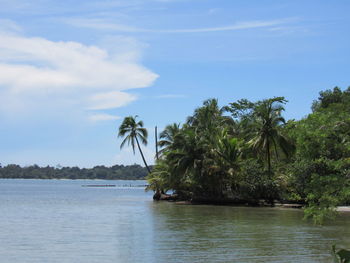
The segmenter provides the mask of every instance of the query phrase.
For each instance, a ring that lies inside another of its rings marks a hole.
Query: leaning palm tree
[[[151,171],[148,165],[147,164],[140,146],[139,140],[140,140],[142,144],[147,145],[147,140],[148,134],[147,130],[143,127],[143,121],[140,121],[136,122],[137,114],[135,117],[131,116],[125,117],[119,129],[118,137],[123,137],[126,135],[120,146],[120,149],[122,149],[126,143],[131,144],[132,150],[133,148],[133,152],[135,155],[135,141],[137,145],[144,163],[149,173],[151,173]]]
[[[253,110],[253,136],[249,143],[253,149],[261,153],[265,157],[267,164],[269,173],[271,170],[271,152],[274,151],[277,159],[279,158],[278,153],[278,149],[281,149],[284,154],[288,156],[292,149],[292,145],[288,141],[284,135],[280,132],[280,128],[285,122],[284,118],[281,116],[281,112],[285,110],[284,109],[283,104],[287,101],[282,97],[275,97],[277,98],[268,99],[257,103]]]

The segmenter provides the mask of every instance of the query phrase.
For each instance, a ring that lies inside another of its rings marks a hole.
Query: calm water
[[[141,185],[146,183],[141,181],[35,180],[10,180],[0,180],[0,262],[100,262],[124,263],[129,262],[156,262],[162,263],[187,262],[331,262],[329,250],[333,243],[350,248],[350,214],[344,214],[331,224],[321,227],[315,227],[311,223],[302,221],[302,212],[297,210],[262,208],[247,208],[177,205],[170,203],[156,203],[152,201],[152,193],[145,193]],[[81,187],[88,184],[116,184],[114,188],[101,188]]]

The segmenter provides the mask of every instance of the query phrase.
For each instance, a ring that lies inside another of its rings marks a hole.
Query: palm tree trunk
[[[147,164],[142,151],[139,144],[137,137],[135,137],[136,139],[137,145],[139,150],[144,163],[149,173],[151,173],[151,171]]]
[[[268,166],[268,171],[270,175],[271,172],[271,165],[270,150],[270,145],[269,140],[267,140],[266,149],[267,158]]]
[[[155,126],[155,139],[156,153],[156,159],[159,160],[158,145],[158,139],[157,126]]]
[[[274,138],[272,138],[274,146],[275,153],[277,161],[279,161],[279,156],[276,143]]]

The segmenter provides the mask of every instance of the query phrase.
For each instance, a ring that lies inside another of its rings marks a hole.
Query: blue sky
[[[148,160],[152,164],[154,153],[154,140],[153,129],[156,124],[160,130],[167,124],[184,121],[206,98],[218,98],[221,105],[243,98],[255,100],[276,96],[285,96],[289,101],[286,107],[285,117],[299,119],[309,113],[312,100],[316,99],[319,91],[337,86],[344,88],[350,86],[350,2],[346,0],[329,1],[323,0],[263,0],[98,0],[0,0],[0,160],[2,164],[16,163],[22,165],[63,165],[89,167],[96,165],[105,165],[142,163],[139,155],[133,156],[131,149],[118,150],[121,140],[117,138],[117,130],[124,116],[139,115],[149,130],[150,135],[148,147],[143,149]]]

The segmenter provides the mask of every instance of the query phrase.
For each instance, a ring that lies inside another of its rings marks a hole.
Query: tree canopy
[[[256,101],[242,99],[221,108],[216,99],[208,99],[189,116],[183,125],[175,124],[167,126],[160,136],[161,158],[157,161],[153,171],[148,177],[150,189],[161,191],[172,190],[179,199],[201,202],[240,203],[257,204],[262,201],[273,203],[277,201],[282,202],[296,202],[306,205],[305,214],[313,217],[315,221],[320,222],[326,218],[334,216],[336,205],[350,205],[350,88],[343,91],[337,87],[332,90],[321,91],[318,99],[312,103],[312,113],[300,120],[285,120],[283,114],[287,100],[283,97],[277,97]]]

